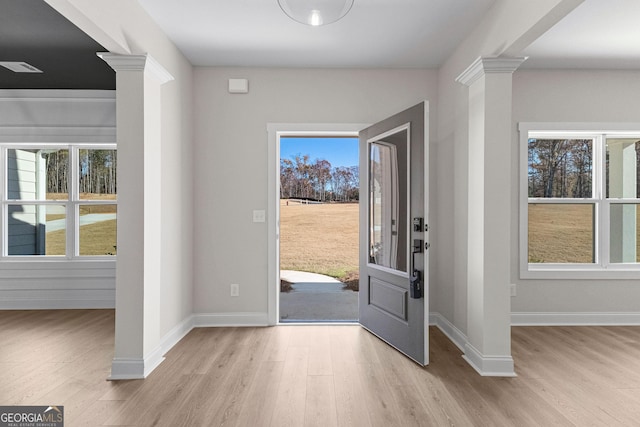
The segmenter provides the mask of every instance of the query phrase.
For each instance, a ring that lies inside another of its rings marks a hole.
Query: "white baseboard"
[[[193,315],[193,323],[194,327],[219,327],[268,326],[269,324],[267,312],[240,312],[238,313],[201,313]]]
[[[161,353],[163,355],[167,353],[170,350],[183,338],[194,328],[194,316],[189,316],[177,325],[162,338],[160,343]]]
[[[465,350],[465,346],[467,342],[467,336],[463,333],[454,325],[447,319],[439,313],[435,312],[429,313],[429,324],[438,327],[463,353]]]
[[[152,371],[164,361],[163,353],[161,347],[157,346],[149,355],[142,359],[134,358],[114,358],[112,362],[112,367],[111,374],[108,380],[119,380],[142,379],[146,378]]]
[[[441,314],[436,312],[429,313],[429,324],[438,327],[463,353],[463,359],[477,371],[481,376],[512,377],[516,376],[514,369],[514,362],[512,356],[489,356],[483,355],[469,343],[466,335]]]
[[[156,368],[164,361],[163,353],[161,346],[157,346],[151,353],[145,357],[144,361],[144,365],[143,378],[145,378]]]
[[[465,347],[465,353],[463,357],[481,376],[504,377],[515,377],[514,362],[512,356],[488,356],[481,353],[468,342]]]
[[[113,358],[112,363],[111,374],[108,378],[108,380],[119,380],[140,379],[144,378],[144,360],[135,358]]]
[[[201,313],[190,316],[181,322],[173,328],[161,339],[160,344],[157,348],[143,359],[133,358],[114,358],[112,362],[112,367],[111,376],[107,379],[114,380],[142,379],[147,377],[164,359],[163,355],[170,350],[195,327],[199,327],[268,326],[267,313],[240,313],[206,314]]]
[[[112,371],[109,380],[117,380],[140,379],[146,378],[155,368],[161,364],[164,359],[164,355],[180,341],[185,336],[193,329],[193,316],[190,316],[177,325],[162,338],[159,346],[143,359],[131,358],[114,358],[112,362]]]
[[[636,326],[640,325],[640,312],[577,312],[573,313],[563,312],[520,312],[511,314],[511,320],[512,326],[617,326]]]

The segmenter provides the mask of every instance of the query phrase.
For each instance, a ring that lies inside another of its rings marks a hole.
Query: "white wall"
[[[517,122],[640,122],[640,110],[637,103],[640,98],[640,71],[602,71],[566,70],[562,71],[520,70],[515,73],[513,88],[514,99],[513,108],[513,140],[512,165],[518,165],[518,152]],[[512,188],[512,222],[511,226],[512,240],[512,281],[517,284],[517,296],[512,299],[512,312],[517,314],[530,313],[631,313],[640,314],[640,273],[637,280],[519,280],[518,251],[518,188],[515,184]],[[519,179],[517,166],[512,169],[512,182],[517,183]],[[607,317],[594,315],[591,322],[607,321]],[[539,318],[554,319],[553,315]],[[622,321],[623,317],[615,316]]]
[[[437,74],[431,70],[368,70],[213,68],[195,68],[195,162],[194,166],[196,203],[195,212],[195,313],[267,313],[268,248],[266,223],[252,223],[252,209],[267,209],[268,180],[267,123],[373,123],[426,99],[431,101],[431,121],[436,122]],[[248,78],[250,93],[245,95],[227,93],[228,78]],[[232,298],[228,295],[230,283],[240,283],[240,297]]]
[[[115,95],[114,91],[14,90],[0,90],[0,142],[13,143],[72,142],[115,143]],[[116,262],[112,260],[90,261],[42,260],[16,261],[8,258],[0,261],[0,309],[79,308],[113,308],[115,301],[115,272]]]

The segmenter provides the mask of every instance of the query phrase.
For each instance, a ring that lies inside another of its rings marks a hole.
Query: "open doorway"
[[[358,322],[358,294],[359,166],[358,136],[328,136],[311,134],[302,136],[294,135],[280,137],[280,171],[279,175],[280,185],[279,203],[280,225],[279,265],[280,271],[279,322]]]

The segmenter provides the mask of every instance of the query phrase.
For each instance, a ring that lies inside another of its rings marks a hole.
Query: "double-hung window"
[[[520,123],[520,269],[522,278],[577,278],[614,277],[627,278],[640,271],[640,127],[614,125],[588,129],[590,125],[573,125]]]
[[[64,259],[73,259],[95,257],[111,257],[116,254],[117,176],[117,153],[115,144],[56,144],[0,144],[2,163],[2,249],[1,258],[8,259],[42,257]]]

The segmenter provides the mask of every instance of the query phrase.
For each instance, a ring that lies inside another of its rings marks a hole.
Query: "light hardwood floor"
[[[514,327],[512,331],[517,378],[482,378],[462,360],[460,351],[437,329],[431,328],[431,365],[422,369],[358,326],[282,326],[267,328],[199,328],[192,331],[166,355],[166,360],[145,380],[106,382],[113,353],[114,312],[110,310],[67,310],[63,311],[0,311],[0,405],[65,405],[66,426],[124,425],[129,426],[337,426],[533,426],[640,425],[640,327]]]

